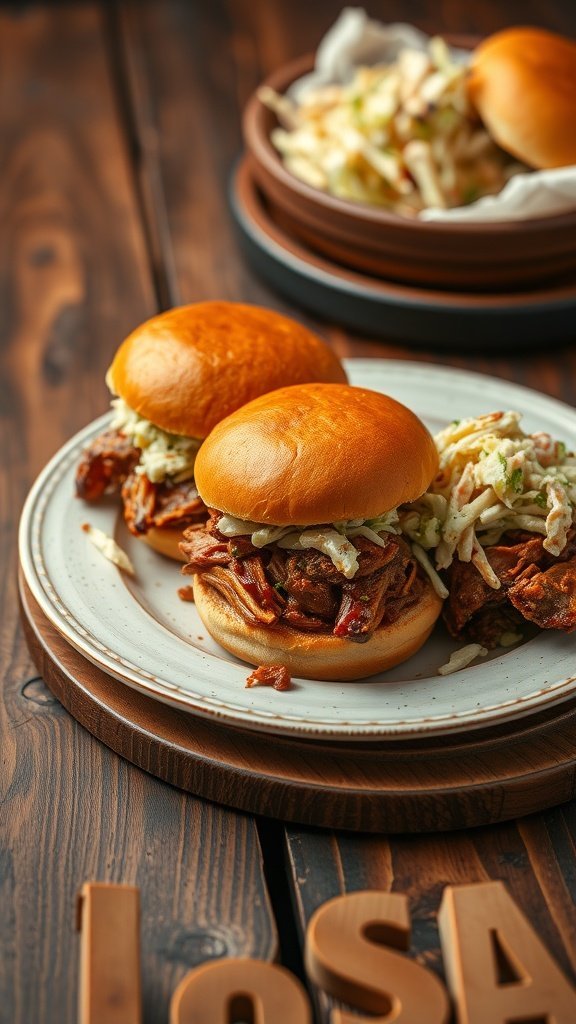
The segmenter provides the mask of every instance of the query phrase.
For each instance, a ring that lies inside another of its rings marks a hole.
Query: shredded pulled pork
[[[262,559],[258,554],[242,560],[231,558],[226,568],[219,565],[203,571],[203,579],[222,594],[226,599],[245,620],[255,625],[259,623],[269,625],[279,620],[282,611],[283,599],[276,593],[267,580]],[[182,572],[188,571],[186,565]]]
[[[76,472],[76,492],[78,497],[88,501],[95,501],[101,498],[104,494],[117,492],[139,461],[140,453],[124,435],[114,430],[109,430],[98,436],[83,453]]]
[[[272,686],[275,690],[283,692],[291,689],[292,685],[291,678],[287,667],[280,665],[273,665],[269,666],[260,666],[251,673],[247,678],[245,687],[250,688],[256,685]]]
[[[495,648],[506,635],[517,633],[519,626],[528,621],[541,628],[555,628],[570,632],[576,628],[576,532],[572,531],[560,556],[551,555],[544,547],[544,536],[513,532],[504,535],[498,545],[489,546],[485,550],[486,557],[500,584],[499,590],[491,588],[478,573],[471,562],[454,561],[447,572],[450,593],[444,608],[444,619],[452,636],[464,635],[488,648]]]
[[[380,535],[381,543],[377,544],[362,536],[355,538],[359,568],[353,580],[349,580],[335,566],[329,557],[312,549],[294,552],[272,543],[260,549],[255,548],[247,535],[228,539],[218,531],[220,513],[212,511],[205,529],[186,529],[180,549],[187,559],[183,574],[202,574],[203,579],[221,593],[236,611],[249,623],[269,625],[279,622],[310,633],[328,633],[359,642],[366,641],[380,624],[394,622],[403,610],[416,602],[424,585],[423,577],[407,543],[399,536],[387,533]]]
[[[176,483],[167,478],[159,483],[152,483],[146,475],[136,471],[141,452],[127,437],[117,430],[110,430],[97,437],[83,453],[76,474],[76,495],[85,500],[96,501],[105,494],[121,492],[124,508],[124,517],[131,532],[136,536],[147,533],[151,528],[176,527],[181,529],[203,518],[206,510],[192,479]]]
[[[135,535],[145,534],[150,528],[176,527],[183,528],[201,518],[205,511],[205,507],[199,496],[193,479],[179,483],[172,483],[168,480],[154,485],[145,475],[133,472],[127,478],[122,487],[122,498],[124,506],[124,516],[129,529]]]

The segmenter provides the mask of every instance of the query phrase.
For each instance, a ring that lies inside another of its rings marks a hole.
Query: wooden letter
[[[88,883],[83,886],[78,898],[77,911],[77,926],[81,933],[79,1007],[79,1024],[141,1024],[140,946],[139,935],[139,889],[130,886],[99,883]]]
[[[170,1024],[231,1024],[240,1020],[255,1024],[313,1024],[308,998],[300,982],[284,968],[262,961],[247,959],[223,959],[194,969],[186,975],[173,994],[170,1010]]]
[[[336,998],[378,1016],[366,1018],[335,1009],[332,1015],[333,1024],[387,1024],[445,1024],[449,1015],[448,996],[440,980],[427,969],[386,947],[403,950],[409,949],[410,925],[407,897],[372,890],[337,897],[322,905],[313,916],[307,930],[305,961],[308,975],[317,985]]]
[[[458,1024],[513,1024],[530,1021],[534,1024],[573,1024],[576,1020],[576,994],[502,883],[497,881],[480,884],[446,887],[439,914],[439,923],[443,954],[450,989],[456,1005]]]

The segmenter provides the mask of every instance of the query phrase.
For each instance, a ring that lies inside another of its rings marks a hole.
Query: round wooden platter
[[[251,813],[322,827],[375,832],[426,832],[484,825],[514,818],[567,801],[576,795],[576,701],[566,702],[544,713],[526,716],[514,723],[457,737],[374,744],[323,743],[290,739],[224,727],[169,707],[135,691],[95,667],[65,641],[44,616],[21,577],[20,590],[22,613],[28,645],[39,672],[60,702],[94,736],[135,765],[188,792]]]

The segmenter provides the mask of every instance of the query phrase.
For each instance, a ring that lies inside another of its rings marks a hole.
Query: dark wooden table
[[[241,147],[239,122],[242,105],[259,80],[279,64],[311,48],[340,10],[337,0],[187,0],[154,3],[1,6],[0,11],[0,544],[2,553],[0,643],[2,698],[0,706],[0,1017],[2,1024],[74,1021],[77,989],[78,941],[73,928],[73,896],[86,879],[125,881],[142,888],[145,1022],[166,1021],[170,992],[189,967],[225,955],[280,956],[290,968],[301,971],[301,935],[312,910],[333,894],[368,887],[405,891],[411,896],[415,955],[442,973],[435,913],[445,883],[502,878],[569,976],[576,980],[576,804],[490,829],[419,838],[328,834],[249,818],[184,795],[117,758],[74,722],[35,675],[19,624],[16,578],[16,532],[20,506],[36,473],[67,437],[108,407],[104,372],[119,341],[138,322],[169,304],[212,298],[239,299],[296,312],[256,280],[239,255],[225,199],[229,170]],[[310,322],[344,355],[414,358],[468,367],[527,384],[575,403],[576,356],[571,346],[552,350],[543,337],[541,355],[468,356],[465,338],[457,357],[354,337],[332,324]],[[489,32],[512,22],[535,23],[576,35],[576,8],[562,0],[486,0],[472,4],[392,1],[368,4],[372,14],[414,21],[428,31]],[[328,1022],[328,1001],[317,1000],[318,1021]]]

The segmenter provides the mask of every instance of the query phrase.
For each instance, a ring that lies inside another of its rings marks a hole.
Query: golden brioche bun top
[[[167,432],[203,439],[219,421],[248,401],[287,382],[294,384],[309,381],[346,381],[346,375],[336,355],[315,335],[299,323],[268,309],[231,302],[213,301],[179,307],[148,320],[131,333],[117,351],[107,377],[111,389],[139,414]]]
[[[256,399],[221,422],[202,445],[195,464],[195,482],[205,504],[242,519],[277,525],[311,525],[356,518],[371,518],[421,496],[437,471],[438,457],[432,437],[419,419],[408,408],[380,393],[340,384],[308,384],[283,388]]]
[[[537,168],[553,168],[576,163],[576,43],[563,37],[538,28],[520,27],[503,30],[486,39],[472,54],[469,94],[491,135],[501,147],[530,166]]]

